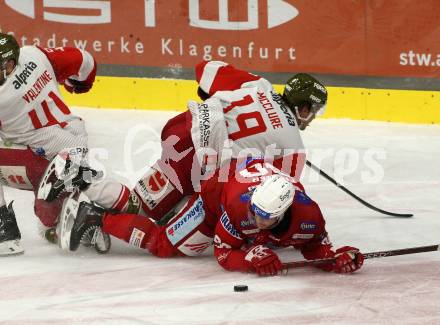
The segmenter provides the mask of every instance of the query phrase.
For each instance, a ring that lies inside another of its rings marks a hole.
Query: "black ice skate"
[[[89,203],[84,201],[79,203],[79,207],[72,206],[72,207],[67,206],[61,216],[60,241],[61,247],[70,251],[76,251],[81,244],[87,247],[93,246],[97,252],[103,254],[109,251],[111,243],[109,235],[101,230],[102,222],[102,218],[105,210],[91,203]],[[73,212],[76,210],[76,214]]]
[[[16,221],[15,214],[12,207],[12,201],[7,208],[7,205],[0,207],[0,256],[11,255],[19,254],[24,252],[24,251],[20,244],[21,235]]]

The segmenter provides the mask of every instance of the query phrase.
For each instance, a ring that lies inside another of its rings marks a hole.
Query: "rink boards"
[[[329,99],[325,118],[346,118],[358,120],[368,120],[430,124],[440,124],[440,93],[433,91],[374,89],[342,87],[328,87]],[[73,106],[84,106],[100,108],[113,108],[153,110],[185,110],[187,101],[191,99],[197,100],[197,85],[195,81],[187,80],[117,77],[98,76],[92,91],[82,95],[74,95],[64,92],[67,102]],[[282,85],[275,85],[277,91],[282,92]]]

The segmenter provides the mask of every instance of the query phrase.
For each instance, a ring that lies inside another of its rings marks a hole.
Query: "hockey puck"
[[[244,292],[248,290],[248,286],[246,285],[234,285],[234,291],[237,292]]]

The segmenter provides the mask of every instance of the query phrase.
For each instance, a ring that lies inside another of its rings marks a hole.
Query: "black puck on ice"
[[[243,292],[248,290],[248,286],[246,285],[234,285],[234,291],[237,292]]]

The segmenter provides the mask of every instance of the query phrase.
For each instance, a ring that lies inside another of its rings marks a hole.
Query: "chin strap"
[[[295,106],[294,110],[295,112],[295,116],[298,123],[298,126],[300,130],[304,130],[314,118],[315,117],[315,113],[311,111],[309,114],[307,118],[302,118],[300,115],[298,110],[298,106]]]

